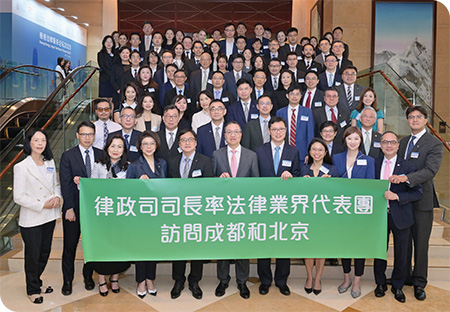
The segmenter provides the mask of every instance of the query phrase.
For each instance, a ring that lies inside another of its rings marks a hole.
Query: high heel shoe
[[[139,298],[143,299],[146,295],[147,291],[141,292],[139,290],[139,283],[136,288],[136,293]]]
[[[147,291],[149,295],[153,296],[157,296],[157,289],[156,287],[153,289],[148,289],[148,291]]]
[[[351,279],[350,282],[347,286],[343,286],[344,283],[338,286],[338,291],[340,294],[344,293],[351,287],[352,283]]]
[[[107,286],[106,280],[104,283],[100,284],[100,283],[98,284],[99,290],[99,294],[104,297],[108,295],[108,289],[106,292],[102,292],[100,289],[101,286]]]
[[[39,304],[43,303],[43,296],[42,296],[39,294],[35,294],[33,295],[29,295],[28,297],[30,301],[34,304]]]
[[[321,293],[322,289],[322,288],[321,289],[317,289],[313,288],[312,290],[315,295],[319,295]],[[321,284],[321,281],[320,283],[321,288],[322,287]]]
[[[304,289],[307,294],[309,294],[313,291],[313,287],[309,288],[308,289],[305,285]],[[312,283],[313,285],[314,283],[314,279]]]
[[[118,286],[119,281],[117,280],[111,280],[111,276],[109,280],[111,284],[111,289],[113,293],[119,293],[120,291],[120,287],[116,289],[113,289],[112,287],[112,283],[117,283]]]

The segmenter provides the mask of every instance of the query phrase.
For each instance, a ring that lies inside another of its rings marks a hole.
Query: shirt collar
[[[276,146],[277,147],[273,142],[272,139],[270,142],[272,151],[275,151]],[[283,143],[278,147],[280,147],[280,151],[282,151],[284,147],[285,143],[284,140]]]
[[[423,129],[423,130],[415,135],[414,135],[416,138],[416,142],[426,133],[426,129]],[[411,136],[413,135],[412,133]]]
[[[391,164],[395,164],[397,160],[397,155],[396,155],[388,161],[392,162],[391,163]],[[383,163],[386,164],[387,158],[385,157],[384,156]],[[392,170],[392,167],[391,168]]]
[[[241,145],[240,145],[235,149],[239,155],[241,152]],[[231,153],[232,149],[228,146],[227,147],[227,152],[230,153]]]

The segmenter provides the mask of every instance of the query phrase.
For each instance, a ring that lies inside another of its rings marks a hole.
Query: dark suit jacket
[[[312,106],[310,107],[313,111],[316,109],[321,108],[324,104],[325,106],[324,99],[324,93],[323,91],[316,88],[316,90],[312,99],[311,100],[310,105]],[[306,90],[305,92],[304,90],[302,97],[300,101],[300,103],[303,107],[304,99],[308,97],[308,90]]]
[[[113,64],[118,62],[121,60],[120,59],[117,52],[113,51],[114,55],[112,58],[107,52],[101,51],[97,53],[97,59],[100,70],[99,81],[102,82],[109,82],[111,78],[111,73]]]
[[[120,83],[120,90],[122,94],[123,90],[123,89],[128,82],[132,82],[136,85],[138,84],[136,78],[133,77],[131,67],[128,67],[128,70],[126,70],[122,73]]]
[[[154,158],[155,164],[155,172],[153,172],[144,157],[140,156],[137,160],[130,164],[127,169],[126,178],[133,179],[139,179],[143,174],[147,175],[150,179],[155,178],[167,178],[167,165],[165,160],[157,157]]]
[[[257,90],[256,92],[255,88],[254,86],[251,94],[251,99],[257,101]],[[266,95],[270,97],[272,95],[272,91],[266,90],[263,88],[264,92],[260,95],[263,96],[261,95]],[[276,112],[273,108],[272,111],[272,112]]]
[[[269,53],[268,44],[269,46],[269,41],[268,39],[263,37],[261,41],[262,41],[262,47],[261,49],[264,54],[265,54]],[[247,40],[247,48],[251,49],[254,53],[252,46],[253,42],[254,42],[256,37],[254,37]],[[223,48],[222,51],[224,51]]]
[[[198,69],[194,71],[193,71],[190,76],[189,84],[193,91],[195,98],[196,99],[197,99],[200,92],[201,92],[202,80],[202,69]],[[207,80],[207,90],[209,85],[211,89],[212,87],[211,78],[213,73],[210,69],[209,72]]]
[[[199,69],[200,69],[200,62],[197,66],[196,61],[194,57],[191,59],[186,59],[184,66],[184,69],[188,78],[190,78],[191,74],[195,71]]]
[[[300,177],[300,166],[299,153],[297,149],[285,143],[283,149],[282,153],[280,157],[279,165],[275,174],[275,172],[273,160],[271,143],[269,142],[258,147],[255,151],[258,157],[259,171],[261,177],[280,177],[283,172],[286,171],[290,172],[294,177]]]
[[[226,39],[219,41],[220,50],[221,50],[223,54],[226,54]],[[233,50],[232,55],[238,53],[237,47],[236,45],[236,41],[235,39],[233,46]]]
[[[153,76],[153,80],[160,86],[164,84],[164,74],[165,68],[163,68],[156,71]]]
[[[189,85],[185,84],[184,92],[184,96],[186,97],[188,106],[187,110],[191,115],[197,111],[196,102],[196,98],[194,92],[189,86]],[[177,94],[177,90],[175,87],[169,90],[166,90],[164,101],[164,106],[166,106],[170,105],[173,99]]]
[[[297,66],[299,71],[302,72],[306,73],[309,70],[315,71],[319,74],[323,72],[324,71],[324,67],[320,63],[313,60],[312,61],[310,66],[309,69],[306,67],[306,64],[304,60],[300,60],[299,62],[298,60],[298,66]]]
[[[414,218],[412,202],[419,201],[422,197],[422,188],[420,184],[411,189],[407,182],[398,184],[391,183],[389,190],[398,195],[399,200],[389,200],[390,212],[395,226],[399,229],[406,229],[414,224]],[[416,171],[414,165],[398,156],[393,173],[395,175],[408,174]],[[379,156],[375,161],[375,178],[380,179],[381,174],[381,169],[384,158],[384,156]]]
[[[220,100],[224,103],[225,107],[227,107],[236,102],[236,97],[233,93],[222,88],[222,92],[220,96]],[[207,86],[207,90],[211,91],[211,92],[214,98],[215,94],[215,92],[212,86],[213,85],[208,84]]]
[[[435,191],[433,179],[439,170],[442,161],[443,153],[443,144],[435,137],[428,133],[425,133],[414,146],[410,154],[407,159],[409,161],[417,168],[417,171],[412,173],[406,174],[411,187],[421,184],[423,189],[423,196],[422,200],[413,203],[414,210],[430,211],[435,207],[439,207],[439,203]],[[402,158],[404,158],[410,137],[409,135],[401,140],[398,155]],[[415,154],[412,158],[413,153],[419,153]],[[413,157],[417,154],[417,158]]]
[[[286,43],[284,46],[279,49],[280,55],[281,53],[280,59],[284,61],[286,61],[288,52],[291,52],[289,43]],[[303,47],[299,44],[297,44],[294,52],[299,56],[303,57],[302,53]],[[299,61],[300,63],[300,60]]]
[[[345,151],[344,145],[343,144],[341,139],[340,141],[335,138],[333,141],[332,152],[331,151],[331,156],[335,156],[333,155],[341,153]]]
[[[197,149],[196,147],[197,152],[211,158],[213,153],[216,149],[214,134],[212,127],[212,123],[210,122],[202,126],[197,129]],[[223,125],[222,130],[220,148],[225,146],[224,129]]]
[[[245,126],[242,137],[241,144],[243,146],[253,151],[255,151],[257,147],[258,147],[264,144],[263,139],[260,121],[260,119],[258,118],[248,122]]]
[[[246,123],[253,119],[257,119],[258,115],[259,117],[259,112],[256,107],[256,102],[252,100],[250,103],[249,111],[247,121],[245,118],[244,112],[242,107],[242,103],[239,99],[238,101],[231,105],[227,108],[227,112],[226,119],[227,123],[231,121],[237,121],[239,124],[242,130],[246,128],[245,127]],[[251,118],[254,117],[256,118]]]
[[[214,174],[212,166],[211,159],[197,152],[196,152],[192,163],[190,169],[189,173],[188,178],[194,178],[192,174],[195,170],[196,174],[195,178],[200,177],[214,177]],[[176,156],[170,159],[168,165],[168,178],[181,178],[179,170],[180,164],[182,157],[182,152]]]
[[[130,143],[129,148],[127,151],[128,156],[128,160],[130,163],[135,161],[135,160],[139,158],[140,154],[136,145],[137,141],[138,138],[141,133],[141,131],[136,130],[132,130],[132,132],[131,136],[129,140]],[[118,130],[109,134],[108,138],[112,137],[112,136],[117,134],[122,135],[122,130]]]
[[[344,109],[339,104],[337,105],[338,111],[337,125],[338,129],[337,134],[335,140],[342,142],[343,134],[346,129],[350,126],[350,112]],[[328,120],[327,117],[325,108],[326,104],[324,103],[322,107],[313,110],[314,119],[315,125],[315,136],[318,137],[320,136],[319,129],[322,123]]]
[[[330,165],[326,163],[323,163],[323,167],[327,168],[329,171],[330,172],[326,173],[332,177],[339,177],[339,174],[335,166],[334,165]],[[311,164],[308,164],[301,167],[301,176],[309,175],[310,177],[314,177],[314,173],[311,169],[312,162]],[[325,173],[321,171],[319,171],[318,177],[320,177],[324,175]]]
[[[110,78],[110,82],[113,88],[113,101],[116,108],[120,102],[120,93],[117,93],[117,90],[121,91],[121,84],[122,74],[127,70],[129,70],[130,66],[128,65],[123,65],[123,64],[119,62],[120,63],[115,63],[112,65]]]
[[[265,84],[264,85],[264,89],[268,91],[273,92],[276,90],[273,85],[272,81],[272,77],[270,73],[267,75],[267,79]],[[278,86],[280,86],[281,82],[281,73],[278,78]]]
[[[59,171],[61,189],[61,193],[63,197],[63,201],[62,212],[65,213],[69,209],[74,209],[75,215],[79,218],[79,191],[77,185],[73,182],[74,176],[87,177],[86,167],[84,161],[84,155],[82,155],[78,145],[64,152],[61,157]],[[104,155],[103,151],[94,147],[93,146],[94,156],[95,159],[91,160],[92,162],[100,160]]]
[[[359,103],[361,99],[360,98],[361,93],[367,88],[363,86],[355,83],[354,85],[353,92],[353,101],[351,106],[349,106],[347,98],[346,89],[345,84],[342,84],[336,87],[339,97],[339,103],[342,104],[342,107],[347,109],[351,112],[354,110]]]
[[[241,146],[241,154],[238,168],[236,177],[259,177],[258,162],[256,153]],[[224,147],[220,149],[213,152],[212,161],[213,169],[216,177],[227,171],[231,177],[231,172],[230,165],[228,159],[227,151],[228,147]]]
[[[345,58],[343,58],[342,62],[341,60],[341,65],[340,67],[338,62],[337,72],[338,71],[341,75],[343,71],[346,67],[354,65],[352,61]]]
[[[289,101],[286,96],[288,91],[283,88],[283,90],[277,90],[272,92],[271,98],[273,105],[272,113],[273,112],[274,113],[273,115],[280,109],[289,105]]]
[[[234,73],[233,71],[229,71],[224,74],[225,82],[223,86],[224,89],[230,92],[234,95],[235,98],[237,98],[237,88],[236,84],[237,82],[235,78]],[[243,78],[249,81],[250,82],[252,87],[253,87],[253,83],[252,76],[249,74],[242,71],[241,74],[241,78]]]
[[[376,159],[381,156],[383,156],[380,145],[382,134],[379,133],[372,130],[371,143],[371,144],[368,156],[372,157],[372,158]],[[363,144],[362,144],[360,149],[363,154],[367,155]]]
[[[160,138],[160,143],[161,141],[160,147],[156,154],[158,157],[163,159],[167,162],[168,162],[170,158],[178,155],[179,153],[178,146],[179,148],[179,139],[178,135],[179,135],[180,130],[178,127],[177,134],[171,149],[168,148],[168,143],[166,139],[165,130],[166,129],[163,129],[157,132],[157,133]]]
[[[327,72],[325,71],[320,74],[319,75],[319,83],[317,87],[319,89],[323,91],[325,91],[328,87],[328,81]],[[334,86],[338,86],[343,83],[343,81],[340,73],[339,73],[337,69],[334,76],[333,85]]]
[[[357,159],[354,164],[352,169],[351,176],[352,179],[356,178],[361,179],[375,179],[375,170],[374,159],[359,152],[357,156]],[[339,154],[335,154],[333,157],[333,162],[339,174],[339,177],[348,178],[346,165],[347,151]],[[358,160],[362,160],[360,164],[358,164]]]

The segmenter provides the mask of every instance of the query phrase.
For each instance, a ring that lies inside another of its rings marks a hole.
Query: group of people
[[[394,234],[394,268],[390,281],[385,276],[386,260],[376,259],[374,264],[375,296],[383,297],[389,282],[396,301],[405,302],[404,285],[414,285],[416,300],[426,299],[428,245],[436,200],[433,179],[440,167],[443,151],[441,142],[426,132],[427,111],[419,106],[409,107],[405,115],[412,134],[400,140],[392,131],[384,131],[383,114],[377,105],[375,90],[355,84],[357,71],[344,56],[348,48],[341,40],[333,40],[333,53],[324,56],[325,70],[320,69],[317,61],[306,63],[316,53],[312,44],[297,45],[296,29],[287,30],[287,53],[284,61],[278,40],[264,41],[264,27],[260,24],[255,25],[256,38],[248,40],[241,34],[234,39],[234,33],[245,25],[226,24],[225,39],[217,42],[225,55],[225,67],[221,70],[215,54],[214,41],[207,48],[203,42],[185,45],[193,39],[173,33],[166,42],[161,33],[153,33],[152,23],[144,23],[145,40],[138,34],[130,35],[131,49],[131,65],[125,63],[129,49],[123,35],[119,34],[121,63],[113,63],[117,52],[114,36],[104,38],[99,60],[101,66],[100,91],[104,91],[109,82],[112,92],[92,102],[98,120],[80,122],[76,134],[79,144],[61,155],[59,171],[59,184],[46,133],[41,130],[33,130],[26,135],[24,153],[30,156],[14,167],[14,201],[22,206],[19,223],[25,246],[25,269],[28,295],[33,303],[43,302],[42,292],[53,291],[40,278],[48,258],[55,219],[59,216],[60,199],[63,199],[62,213],[64,236],[64,245],[62,261],[63,280],[62,295],[72,294],[75,254],[80,235],[78,182],[80,178],[118,178],[135,179],[216,177],[225,178],[256,177],[279,177],[283,179],[302,177],[385,179],[390,181],[390,187],[385,193],[389,232]],[[83,267],[84,286],[88,290],[94,289],[93,270],[98,273],[98,289],[101,296],[120,291],[118,275],[129,267],[129,262],[88,262]],[[283,295],[291,294],[287,282],[290,272],[290,259],[276,259],[275,275],[270,269],[271,259],[258,259],[259,294],[266,295],[273,281]],[[223,297],[230,282],[230,264],[235,263],[237,285],[241,298],[250,298],[250,292],[246,284],[249,276],[249,259],[217,260],[217,275],[219,282],[214,295]],[[152,261],[136,261],[136,293],[141,298],[158,295],[155,283],[157,262]],[[355,271],[351,279],[351,259],[342,259],[344,278],[338,288],[339,294],[349,291],[354,299],[361,295],[360,280],[364,270],[364,259],[354,259]],[[321,279],[326,259],[304,259],[307,276],[303,289],[318,296],[322,290]],[[204,260],[192,260],[187,284],[194,298],[201,299],[203,294],[200,283]],[[178,299],[186,283],[186,261],[174,261],[172,268],[173,287],[170,298]],[[262,68],[252,59],[250,71],[244,72],[246,58],[237,51],[238,45],[243,47],[243,55],[250,44],[253,58],[261,59]],[[280,58],[263,53],[267,42],[269,51],[280,53]],[[181,48],[181,63],[176,59],[177,47]],[[109,74],[101,62],[102,57],[111,70]],[[114,76],[121,71],[120,87]],[[319,47],[330,40],[325,38],[319,41]],[[164,42],[173,48],[162,51]],[[158,69],[160,52],[163,65]],[[335,32],[342,35],[342,30],[336,27]],[[200,68],[195,70],[197,57]],[[411,268],[412,252],[415,260]],[[124,97],[116,103],[117,96]],[[109,289],[106,278],[109,274]]]

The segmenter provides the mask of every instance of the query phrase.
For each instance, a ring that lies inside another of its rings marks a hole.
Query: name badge
[[[376,148],[380,148],[380,142],[374,142],[373,146]]]
[[[179,147],[178,146],[177,151],[180,153],[182,153],[182,149]]]
[[[283,160],[282,162],[282,166],[285,167],[291,167],[292,165],[292,161],[287,160]]]
[[[297,56],[297,60],[302,60],[302,57],[301,56]]]
[[[212,80],[210,78],[209,80],[208,78],[207,83],[212,84]]]
[[[186,100],[188,104],[191,103],[191,99],[189,98],[186,99]]]
[[[362,113],[358,113],[355,119],[358,120],[360,120],[361,114]]]
[[[357,165],[360,166],[366,166],[367,164],[367,160],[365,159],[358,159],[357,161]]]
[[[229,100],[229,98],[227,97],[225,97],[223,98],[222,99],[223,102],[228,102]]]
[[[322,102],[316,102],[314,103],[315,107],[322,107]]]
[[[136,146],[131,145],[130,148],[130,152],[138,152],[138,150]]]
[[[118,174],[117,172],[117,178],[120,179],[125,179],[126,177],[126,172],[122,171],[121,170]]]
[[[412,158],[416,158],[415,159],[419,157],[419,153],[417,152],[412,152],[410,157]]]
[[[341,128],[344,128],[347,124],[347,122],[346,121],[342,121],[340,124]]]
[[[286,63],[283,61],[281,61],[281,65],[284,66],[285,66]]]
[[[50,174],[54,173],[55,169],[54,167],[47,167],[46,170],[46,172]]]
[[[154,88],[150,88],[149,87],[148,92],[155,92],[155,89]]]
[[[319,170],[325,174],[328,174],[329,173],[329,169],[322,165]]]
[[[158,130],[157,131],[157,126],[153,126],[152,129],[153,132],[157,132]]]
[[[258,114],[251,114],[251,119],[255,119],[258,118]]]
[[[360,100],[360,96],[355,96],[355,101],[359,101]]]
[[[301,121],[309,121],[309,116],[303,116],[302,114],[301,119]]]
[[[299,78],[298,81],[300,83],[304,83],[304,78]]]
[[[197,177],[202,176],[202,174],[201,169],[199,169],[192,172],[192,177]]]
[[[264,49],[268,49],[270,47],[268,45],[264,45],[263,48]]]
[[[313,67],[315,68],[312,68],[309,70],[317,72],[317,68]]]
[[[336,80],[335,84],[336,86],[340,86],[341,84],[341,82],[337,82]]]

